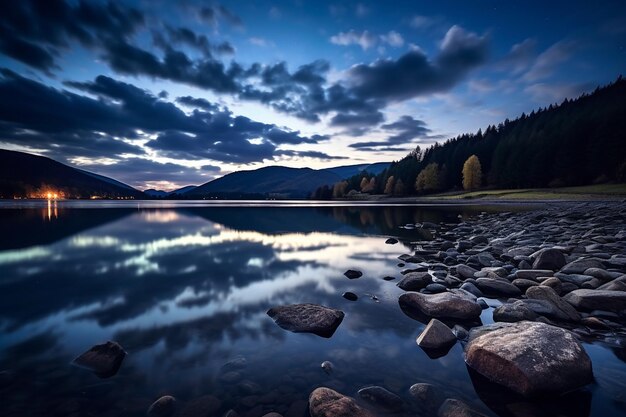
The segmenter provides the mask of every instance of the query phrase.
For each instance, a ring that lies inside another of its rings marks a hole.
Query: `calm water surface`
[[[352,397],[365,385],[382,385],[410,402],[408,388],[419,381],[438,385],[448,397],[460,398],[487,415],[614,416],[626,415],[626,349],[597,344],[584,346],[592,357],[596,382],[576,394],[532,404],[509,398],[478,377],[469,373],[463,361],[460,343],[443,357],[431,359],[414,341],[425,325],[404,315],[396,302],[402,291],[382,276],[400,277],[397,256],[410,251],[410,243],[427,238],[417,231],[402,229],[397,226],[424,221],[454,223],[485,209],[469,207],[342,207],[320,206],[244,207],[167,203],[61,203],[49,205],[45,203],[6,203],[0,211],[0,376],[0,416],[141,416],[152,401],[164,394],[175,395],[182,403],[210,393],[223,402],[219,414],[233,407],[243,416],[259,416],[271,410],[298,417],[308,415],[305,402],[313,388],[326,385]],[[265,313],[272,306],[302,302],[318,303],[343,310],[347,315],[332,339],[283,331]],[[110,340],[118,341],[128,353],[117,376],[103,380],[70,364],[73,358],[95,344]],[[223,378],[232,369],[226,363],[245,357],[246,366]],[[364,277],[350,281],[342,275],[346,269],[362,270]],[[334,372],[328,376],[319,366],[325,359],[334,363]],[[341,295],[348,290],[360,295],[357,302],[346,301]],[[401,244],[385,245],[388,236],[400,237]],[[491,323],[491,310],[484,310],[482,322]]]

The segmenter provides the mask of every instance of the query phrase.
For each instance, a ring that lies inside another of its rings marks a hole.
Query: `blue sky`
[[[0,8],[0,147],[37,153],[113,177],[143,189],[150,187],[170,189],[189,184],[199,184],[233,171],[271,165],[321,167],[399,159],[416,146],[427,146],[455,135],[476,130],[594,89],[622,75],[626,62],[626,4],[619,1],[582,2],[564,1],[314,2],[297,1],[249,2],[108,2],[55,0],[47,2],[4,2]]]

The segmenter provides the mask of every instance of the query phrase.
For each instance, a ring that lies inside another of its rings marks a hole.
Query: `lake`
[[[284,204],[180,202],[0,202],[0,332],[0,414],[4,416],[142,416],[153,401],[166,393],[175,396],[182,405],[207,394],[219,399],[217,417],[234,408],[241,416],[260,416],[273,410],[290,417],[308,416],[307,399],[313,389],[324,385],[354,398],[361,387],[380,384],[410,403],[409,386],[420,381],[437,385],[446,396],[461,399],[486,415],[626,416],[626,350],[599,344],[584,344],[593,361],[596,382],[572,395],[546,399],[539,403],[503,402],[497,390],[467,369],[459,342],[444,356],[432,358],[414,342],[426,325],[405,315],[398,306],[400,270],[398,256],[410,252],[414,243],[431,238],[420,229],[402,228],[405,224],[429,222],[452,225],[486,211],[517,210],[521,208],[460,206],[438,207]],[[291,303],[315,303],[343,310],[346,317],[331,338],[289,332],[279,328],[265,312],[271,307]],[[103,380],[70,362],[93,345],[109,340],[117,341],[128,353],[117,375]],[[361,278],[349,281],[343,273],[350,268],[364,272]],[[482,323],[492,323],[492,306],[482,312]],[[341,297],[348,290],[360,297],[355,303]],[[325,372],[319,364],[332,361],[332,372]],[[385,244],[387,237],[399,238],[399,244]],[[411,405],[405,415],[421,415]],[[487,300],[494,307],[498,300]]]

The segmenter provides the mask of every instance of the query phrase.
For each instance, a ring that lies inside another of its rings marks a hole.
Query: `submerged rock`
[[[420,409],[425,411],[429,414],[434,414],[443,402],[444,398],[441,392],[433,385],[426,383],[416,383],[410,387],[409,391],[411,396],[418,404]]]
[[[469,293],[464,293],[460,292],[449,292],[434,294],[424,294],[413,292],[402,294],[399,298],[399,303],[402,309],[411,312],[420,313],[427,316],[435,318],[446,318],[466,320],[474,319],[480,316],[482,309]]]
[[[186,404],[186,405],[176,417],[189,417],[208,416],[213,415],[220,409],[221,405],[221,401],[217,398],[211,395],[205,395],[192,400]]]
[[[358,296],[352,292],[344,292],[342,295],[342,297],[350,301],[356,301],[358,300]]]
[[[363,275],[361,271],[353,270],[347,270],[344,274],[347,278],[351,279],[355,279],[359,278]]]
[[[330,375],[333,372],[334,366],[331,361],[324,361],[323,363],[322,361],[321,367],[324,371],[325,373]]]
[[[309,397],[309,410],[311,417],[374,417],[374,415],[367,410],[361,407],[351,398],[343,395],[331,389],[325,387],[321,387],[314,390]]]
[[[174,412],[176,407],[176,399],[172,396],[166,395],[161,397],[152,404],[147,411],[147,415],[150,417],[167,417],[171,416]]]
[[[373,406],[380,409],[391,411],[397,411],[403,409],[403,401],[400,397],[384,388],[379,386],[371,386],[363,388],[358,391],[358,395],[364,400]]]
[[[91,371],[99,377],[104,378],[112,377],[117,373],[126,355],[127,354],[117,342],[107,341],[106,343],[94,346],[73,360],[73,364]]]
[[[387,244],[397,244],[398,242],[399,241],[395,238],[389,238],[384,242]]]
[[[416,341],[419,346],[426,349],[442,349],[450,346],[456,343],[457,339],[455,335],[447,325],[436,319],[431,319],[426,327],[418,337]]]
[[[344,318],[344,314],[342,311],[314,304],[295,304],[271,308],[266,313],[283,329],[297,333],[312,333],[322,337],[328,338],[332,336]]]
[[[439,409],[437,415],[439,417],[486,417],[485,415],[479,412],[472,409],[465,403],[459,400],[453,399],[446,399]]]
[[[543,323],[525,321],[516,323],[500,323],[471,329],[469,342],[465,347],[465,361],[473,369],[490,380],[524,396],[531,396],[549,393],[563,393],[583,386],[591,382],[593,378],[591,360],[581,345],[572,333],[566,330]]]

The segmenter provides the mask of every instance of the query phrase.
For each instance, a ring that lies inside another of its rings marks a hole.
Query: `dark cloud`
[[[99,76],[92,82],[66,82],[65,85],[94,96],[93,98],[46,86],[38,82],[22,77],[4,68],[0,73],[0,132],[5,142],[52,150],[66,159],[78,156],[97,156],[106,155],[110,158],[124,154],[144,154],[141,148],[121,140],[146,139],[145,134],[158,134],[157,138],[148,142],[147,146],[167,156],[188,159],[200,159],[207,158],[228,162],[246,163],[271,159],[280,145],[314,144],[330,138],[322,135],[304,136],[297,131],[290,131],[272,124],[261,123],[242,116],[233,116],[228,109],[219,108],[205,100],[191,97],[183,97],[178,100],[198,107],[189,115],[172,103],[164,101],[147,91],[126,83],[104,76]]]
[[[165,23],[165,31],[153,31],[152,35],[154,45],[167,52],[174,45],[181,45],[190,47],[202,53],[206,58],[210,58],[214,53],[221,54],[233,54],[235,50],[234,46],[230,43],[226,41],[215,43],[211,42],[206,35],[201,35],[186,27],[181,27],[173,28]]]
[[[436,139],[440,136],[430,136],[431,131],[424,121],[416,119],[408,115],[404,115],[395,122],[382,125],[381,128],[386,131],[397,132],[389,136],[384,140],[380,141],[367,141],[354,143],[349,146],[358,150],[372,151],[396,151],[400,150],[405,151],[408,149],[402,146],[410,146],[412,142],[427,139]]]
[[[176,102],[183,105],[194,108],[198,108],[209,112],[216,111],[220,110],[220,106],[205,99],[201,98],[197,98],[190,96],[183,96],[176,98]]]
[[[60,51],[70,49],[70,43],[74,41],[91,48],[103,39],[111,37],[123,37],[134,33],[144,22],[144,16],[136,9],[119,5],[115,2],[102,3],[83,1],[72,3],[61,0],[48,0],[46,1],[28,1],[2,2],[0,6],[0,50],[7,55],[37,69],[48,71],[56,67],[55,57]]]

